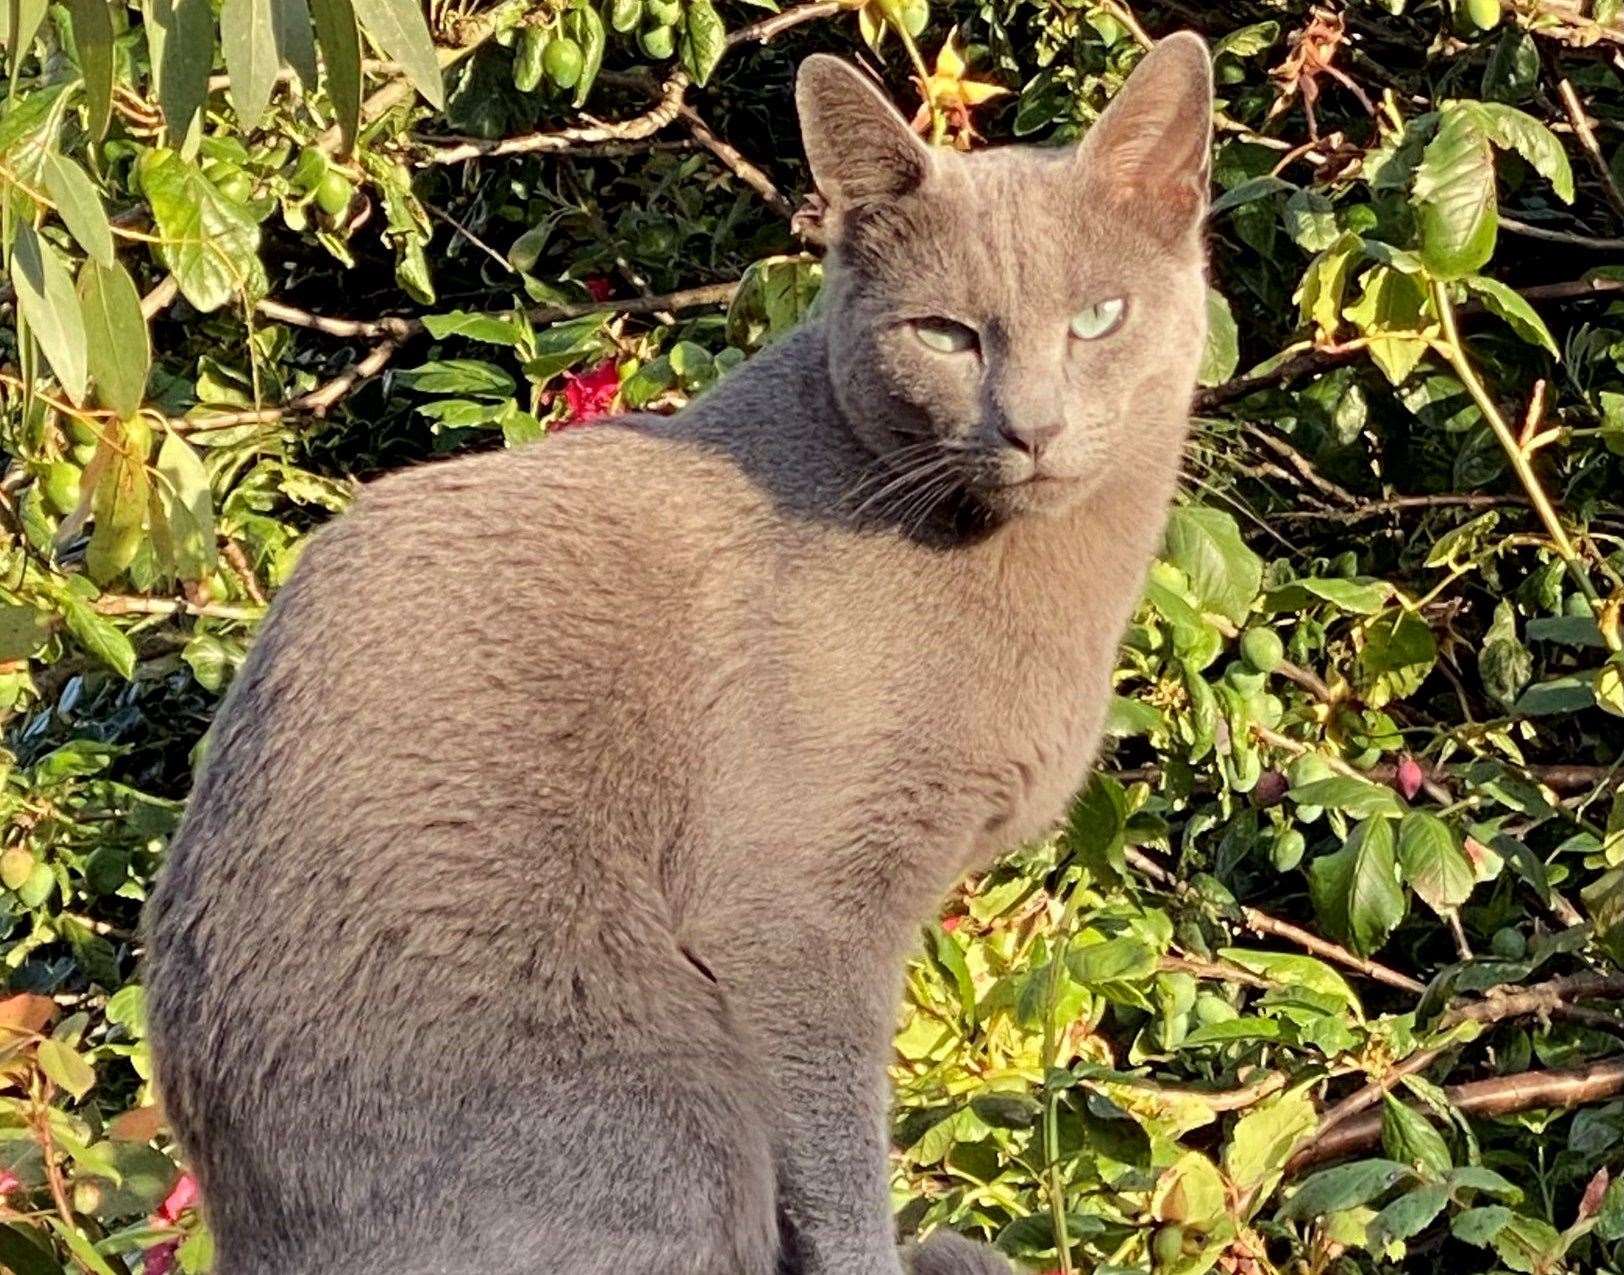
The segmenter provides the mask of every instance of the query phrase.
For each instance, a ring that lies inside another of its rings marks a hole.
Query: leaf
[[[269,0],[278,56],[281,63],[293,69],[303,88],[314,90],[318,81],[318,69],[315,44],[312,35],[312,19],[307,0]]]
[[[726,28],[710,0],[685,0],[682,23],[679,36],[679,56],[684,67],[697,85],[702,86],[706,84],[726,49]]]
[[[95,186],[79,164],[55,152],[47,152],[40,160],[40,178],[47,192],[67,228],[87,254],[102,266],[112,266],[114,259],[113,239],[104,208]]]
[[[77,1099],[84,1097],[96,1084],[96,1074],[87,1061],[68,1044],[53,1038],[47,1038],[39,1043],[37,1056],[41,1068],[53,1083]]]
[[[1391,1160],[1370,1159],[1317,1172],[1304,1180],[1280,1211],[1282,1218],[1293,1220],[1306,1220],[1357,1207],[1374,1199],[1404,1179],[1413,1176],[1413,1171],[1406,1165]]]
[[[1533,656],[1518,638],[1515,610],[1509,601],[1502,599],[1496,605],[1493,621],[1486,635],[1478,656],[1479,673],[1485,690],[1497,701],[1507,707],[1513,704],[1531,679],[1534,665]]]
[[[1371,817],[1355,827],[1341,850],[1315,859],[1309,866],[1310,893],[1317,916],[1328,929],[1362,956],[1378,950],[1406,912],[1405,894],[1399,885],[1392,823],[1384,817]]]
[[[341,135],[341,154],[348,156],[354,149],[359,127],[362,93],[362,56],[356,16],[351,0],[309,0],[310,6],[326,72],[326,86]]]
[[[445,314],[424,316],[422,321],[426,330],[438,341],[454,335],[511,348],[519,344],[527,330],[510,316],[464,311],[459,310]]]
[[[85,557],[86,572],[98,585],[105,585],[117,577],[131,564],[140,546],[147,510],[149,482],[146,460],[150,445],[150,430],[138,417],[108,425],[101,446],[109,452],[108,463],[93,491],[92,510],[95,524]]]
[[[204,314],[222,307],[257,275],[258,267],[259,228],[247,211],[221,193],[195,165],[171,149],[155,149],[141,156],[136,169],[163,240],[158,253],[172,273],[189,303]]]
[[[83,80],[88,119],[88,132],[97,141],[105,137],[110,119],[114,72],[114,27],[107,0],[65,0],[72,19],[75,48]]]
[[[106,617],[102,616],[81,599],[72,596],[62,599],[63,612],[68,628],[84,648],[127,679],[133,675],[136,654],[127,636]]]
[[[156,462],[159,498],[171,532],[175,571],[182,580],[202,580],[212,573],[216,567],[217,551],[212,496],[207,472],[197,454],[181,435],[167,429]]]
[[[1067,952],[1066,966],[1074,980],[1091,987],[1110,982],[1142,980],[1154,973],[1157,965],[1157,953],[1148,945],[1136,939],[1123,937],[1085,946],[1074,946]]]
[[[1594,706],[1596,701],[1593,682],[1582,676],[1564,676],[1529,686],[1512,706],[1513,714],[1524,717],[1532,717],[1571,714]]]
[[[144,399],[150,368],[150,345],[147,325],[141,307],[139,293],[125,268],[115,260],[105,267],[88,258],[79,272],[78,293],[86,332],[89,369],[99,401],[120,417],[131,417],[139,410]]]
[[[229,93],[243,129],[252,130],[258,126],[274,90],[280,66],[280,58],[270,0],[223,0],[220,11],[220,41],[230,79]]]
[[[571,9],[566,19],[572,34],[583,53],[582,67],[575,86],[573,105],[579,107],[584,106],[600,71],[607,41],[605,25],[596,7],[589,3],[582,3]]]
[[[516,388],[512,377],[496,365],[481,360],[465,359],[447,359],[434,361],[395,374],[396,382],[407,388],[426,392],[467,394],[482,397],[511,397]]]
[[[1242,1191],[1257,1186],[1281,1171],[1300,1139],[1315,1128],[1318,1118],[1314,1105],[1305,1090],[1299,1089],[1279,1095],[1260,1104],[1237,1122],[1224,1149],[1224,1168],[1233,1184]]]
[[[416,0],[353,0],[355,13],[361,25],[387,57],[399,63],[410,81],[427,101],[438,110],[444,110],[446,105],[443,78],[438,58],[423,11]]]
[[[1469,114],[1486,135],[1500,148],[1513,150],[1550,181],[1558,197],[1565,203],[1573,203],[1574,189],[1571,168],[1564,149],[1555,134],[1535,117],[1506,104],[1480,101],[1463,101],[1446,103],[1446,114],[1456,110]]]
[[[63,1268],[49,1248],[41,1244],[19,1225],[0,1223],[0,1264],[15,1275],[63,1275]]]
[[[1343,307],[1343,297],[1352,263],[1362,254],[1363,241],[1350,231],[1346,233],[1310,263],[1296,296],[1300,306],[1303,322],[1313,322],[1319,341],[1328,342],[1336,338]]]
[[[1288,791],[1292,800],[1301,806],[1324,807],[1344,812],[1356,818],[1365,818],[1384,815],[1397,817],[1405,813],[1406,807],[1400,797],[1391,788],[1351,776],[1335,776],[1294,786]]]
[[[208,0],[143,0],[144,25],[157,87],[157,96],[165,118],[166,138],[171,148],[181,146],[193,129],[207,95],[207,85],[213,62],[214,38],[214,16]]]
[[[1444,1209],[1450,1200],[1450,1188],[1443,1183],[1429,1183],[1398,1198],[1381,1211],[1369,1224],[1368,1232],[1370,1248],[1378,1251],[1395,1242],[1409,1239],[1430,1225]]]
[[[39,237],[29,224],[17,225],[11,259],[11,273],[18,309],[66,394],[77,404],[84,402],[88,377],[85,351],[86,339],[82,316],[70,274],[54,246]]]
[[[1233,376],[1238,365],[1238,329],[1227,299],[1210,285],[1207,290],[1207,335],[1197,379],[1199,385],[1210,386],[1221,384]]]
[[[1541,317],[1519,293],[1496,280],[1483,276],[1470,276],[1463,281],[1466,288],[1480,297],[1488,310],[1508,323],[1519,336],[1530,343],[1546,349],[1551,355],[1560,357],[1558,347]]]
[[[48,10],[48,0],[10,0],[8,7],[7,41],[8,53],[8,77],[13,83],[17,80],[19,67],[31,48]]]
[[[1374,708],[1405,698],[1416,691],[1433,669],[1437,655],[1436,644],[1427,622],[1410,609],[1395,608],[1366,622],[1362,630],[1363,640],[1355,667],[1355,685],[1363,692],[1366,703]]]
[[[1237,948],[1224,948],[1220,953],[1224,958],[1287,987],[1299,987],[1343,1005],[1356,1022],[1364,1019],[1362,1005],[1352,987],[1333,967],[1317,958],[1295,953],[1279,953]]]
[[[1310,599],[1325,600],[1343,611],[1354,614],[1374,614],[1381,611],[1393,594],[1393,586],[1385,581],[1371,578],[1303,577],[1277,586],[1264,595],[1263,609],[1274,613],[1299,611],[1310,605]]]
[[[1192,504],[1174,507],[1168,521],[1164,554],[1166,560],[1184,572],[1200,605],[1238,623],[1243,621],[1260,586],[1262,575],[1262,561],[1245,544],[1233,517],[1222,511]]]
[[[36,653],[51,634],[43,615],[30,605],[0,604],[0,662],[26,660]]]
[[[1415,179],[1413,195],[1418,208],[1422,260],[1435,277],[1448,280],[1475,274],[1493,254],[1498,226],[1495,170],[1489,139],[1473,114],[1457,109],[1445,109],[1439,130],[1425,149]]]
[[[1475,873],[1460,841],[1448,824],[1435,815],[1417,811],[1406,815],[1400,823],[1397,852],[1404,878],[1428,906],[1440,913],[1450,912],[1465,902],[1476,884]]]
[[[1383,1149],[1390,1159],[1417,1168],[1431,1177],[1441,1178],[1453,1169],[1453,1159],[1442,1136],[1424,1116],[1388,1094],[1383,1094],[1382,1136]]]
[[[1344,315],[1369,342],[1369,353],[1392,384],[1398,385],[1407,379],[1427,349],[1426,339],[1420,335],[1424,327],[1423,312],[1427,297],[1421,281],[1412,275],[1379,265],[1365,276],[1364,290],[1356,303],[1343,311]]]

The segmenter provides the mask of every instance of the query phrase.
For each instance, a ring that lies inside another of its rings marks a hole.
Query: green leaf
[[[1495,170],[1489,139],[1473,114],[1457,109],[1445,109],[1439,130],[1425,149],[1415,180],[1413,195],[1418,208],[1422,260],[1435,277],[1448,280],[1475,274],[1493,254],[1498,226]]]
[[[270,100],[280,68],[280,58],[271,8],[272,0],[223,0],[220,12],[220,41],[230,79],[229,92],[243,129],[251,130],[257,127]]]
[[[1210,386],[1221,384],[1233,376],[1238,365],[1238,328],[1227,299],[1210,285],[1207,291],[1207,335],[1197,380],[1199,385]]]
[[[1406,911],[1405,894],[1399,885],[1392,823],[1384,817],[1372,817],[1355,827],[1341,850],[1315,859],[1309,866],[1310,893],[1316,913],[1325,927],[1363,956],[1379,950]]]
[[[141,307],[139,293],[125,268],[115,260],[105,267],[88,258],[79,272],[78,293],[86,332],[89,369],[99,401],[121,418],[135,415],[144,399],[150,368],[150,345],[147,325]]]
[[[1260,1104],[1237,1122],[1224,1149],[1224,1167],[1233,1184],[1242,1190],[1258,1186],[1280,1172],[1299,1141],[1316,1127],[1318,1118],[1314,1105],[1305,1090],[1300,1089],[1279,1095]]]
[[[11,273],[18,309],[65,392],[77,404],[83,403],[87,389],[86,335],[80,306],[69,271],[54,246],[37,235],[30,224],[17,225],[11,259]]]
[[[511,376],[496,365],[481,360],[465,359],[448,359],[433,361],[396,374],[396,382],[407,388],[425,392],[466,394],[481,397],[505,398],[513,395],[516,387]]]
[[[1405,608],[1396,608],[1368,620],[1363,627],[1363,641],[1355,667],[1355,684],[1362,692],[1366,703],[1374,708],[1408,697],[1418,689],[1433,669],[1437,656],[1436,644],[1427,622],[1413,611]]]
[[[272,21],[275,32],[276,46],[280,61],[294,70],[303,88],[313,90],[317,85],[319,69],[316,58],[316,49],[312,34],[312,19],[307,0],[270,0]]]
[[[1435,815],[1417,811],[1406,815],[1399,825],[1397,853],[1404,878],[1428,906],[1440,913],[1452,911],[1465,902],[1476,884],[1475,874],[1461,842],[1449,825]]]
[[[0,604],[0,661],[8,662],[27,659],[37,652],[51,634],[44,616],[32,606],[13,604]]]
[[[424,328],[437,340],[455,336],[500,345],[511,348],[519,344],[525,335],[526,328],[510,316],[464,311],[455,311],[445,314],[423,316]]]
[[[1452,1156],[1442,1136],[1424,1116],[1388,1094],[1383,1094],[1382,1136],[1383,1149],[1390,1159],[1416,1168],[1431,1177],[1441,1178],[1454,1168]]]
[[[1414,1173],[1408,1166],[1391,1160],[1369,1159],[1317,1172],[1304,1180],[1280,1211],[1283,1219],[1306,1220],[1364,1205]]]
[[[75,47],[83,80],[90,136],[98,141],[105,136],[110,119],[114,71],[114,27],[107,0],[66,0],[72,20]]]
[[[445,110],[444,82],[438,58],[423,11],[416,0],[353,0],[355,12],[361,25],[388,58],[400,63],[408,78],[427,101],[438,110]]]
[[[362,58],[357,20],[351,0],[309,0],[311,10],[326,72],[326,86],[341,135],[341,154],[348,155],[353,151],[358,133],[362,95]]]
[[[48,10],[48,0],[12,0],[8,5],[7,41],[8,53],[8,79],[16,81],[21,63],[30,50]]]
[[[214,40],[214,15],[208,0],[143,0],[144,27],[157,86],[158,100],[164,115],[167,143],[174,148],[182,145],[191,133],[207,95],[207,85],[213,62]]]
[[[1558,677],[1528,687],[1516,701],[1512,708],[1514,714],[1525,717],[1533,717],[1572,714],[1594,706],[1596,702],[1594,683],[1582,675]]]
[[[215,570],[217,551],[212,496],[207,472],[197,454],[181,435],[167,429],[156,462],[159,500],[170,529],[176,574],[183,580],[202,580]]]
[[[1574,200],[1574,187],[1570,164],[1560,141],[1552,131],[1536,118],[1514,107],[1501,103],[1477,101],[1459,101],[1446,104],[1446,115],[1457,110],[1470,115],[1485,134],[1500,148],[1513,150],[1550,181],[1559,198],[1568,204]]]
[[[1532,654],[1518,638],[1515,609],[1509,601],[1502,599],[1496,605],[1493,620],[1478,655],[1479,672],[1485,689],[1496,701],[1508,707],[1515,702],[1532,677],[1534,662]]]
[[[1262,562],[1244,542],[1231,514],[1203,506],[1183,505],[1173,508],[1168,521],[1164,554],[1166,560],[1184,572],[1200,605],[1237,623],[1244,621],[1262,580]]]
[[[1488,310],[1508,323],[1521,338],[1547,350],[1551,355],[1559,357],[1558,347],[1543,320],[1527,301],[1516,291],[1494,279],[1479,275],[1467,277],[1463,282],[1466,288],[1480,297]]]
[[[573,105],[579,107],[584,105],[600,71],[606,46],[607,35],[604,23],[596,7],[590,3],[582,3],[569,10],[566,21],[570,33],[584,53],[582,67],[575,86]]]
[[[131,564],[140,546],[147,512],[149,481],[146,459],[150,444],[150,430],[138,417],[108,425],[101,446],[110,456],[95,487],[91,506],[95,524],[85,557],[86,571],[99,586],[111,582]]]
[[[1373,359],[1392,383],[1396,386],[1406,380],[1427,349],[1426,339],[1420,334],[1426,323],[1422,315],[1428,296],[1416,276],[1379,265],[1366,274],[1364,288],[1358,301],[1343,311],[1344,315],[1369,342],[1368,348]]]
[[[47,192],[67,228],[85,252],[101,266],[112,266],[114,259],[114,249],[111,231],[96,187],[78,163],[55,152],[47,152],[40,160],[40,177]]]
[[[1351,986],[1332,966],[1314,957],[1293,953],[1280,953],[1237,948],[1224,948],[1220,953],[1224,958],[1287,987],[1298,987],[1340,1003],[1356,1021],[1362,1021],[1364,1016],[1361,1002]]]
[[[1391,788],[1351,776],[1335,776],[1292,786],[1289,796],[1300,806],[1327,807],[1361,819],[1376,816],[1402,816],[1406,808],[1401,798]]]
[[[259,228],[246,209],[224,196],[196,165],[172,150],[156,149],[141,156],[136,169],[163,240],[158,253],[172,273],[189,303],[204,314],[218,309],[258,276]]]
[[[1263,609],[1272,613],[1293,612],[1305,609],[1313,599],[1329,602],[1342,611],[1354,614],[1374,614],[1382,610],[1393,595],[1393,586],[1385,581],[1371,578],[1303,577],[1277,586],[1264,595]]]
[[[683,65],[696,84],[704,87],[726,49],[726,28],[710,0],[685,0],[679,39],[679,56]]]
[[[38,1044],[38,1061],[41,1068],[53,1083],[77,1099],[82,1098],[96,1085],[96,1073],[84,1057],[63,1041],[49,1037]]]
[[[20,1225],[0,1224],[0,1264],[15,1275],[63,1275],[63,1268],[49,1248],[42,1244]]]
[[[135,657],[134,649],[127,636],[106,617],[101,615],[82,599],[69,595],[60,601],[68,629],[85,649],[127,679],[133,676]]]
[[[1430,1225],[1444,1209],[1450,1200],[1450,1187],[1440,1183],[1429,1183],[1401,1196],[1382,1210],[1369,1225],[1369,1244],[1373,1250],[1379,1250],[1395,1242],[1409,1239]]]
[[[1363,254],[1363,240],[1353,232],[1345,232],[1340,238],[1310,263],[1295,298],[1299,302],[1303,321],[1313,323],[1321,340],[1329,341],[1336,338],[1343,307],[1343,298],[1352,264]]]
[[[1066,966],[1074,980],[1086,986],[1097,986],[1104,983],[1145,979],[1156,971],[1158,954],[1148,945],[1137,939],[1123,937],[1085,946],[1074,946],[1067,953]]]

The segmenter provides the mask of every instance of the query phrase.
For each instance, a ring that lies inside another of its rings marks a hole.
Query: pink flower
[[[1413,799],[1421,788],[1424,780],[1424,774],[1419,764],[1412,757],[1404,756],[1398,764],[1395,774],[1395,782],[1398,790],[1406,800]]]
[[[8,1195],[18,1190],[22,1185],[20,1179],[12,1172],[8,1170],[0,1171],[0,1197]]]
[[[159,1206],[154,1216],[155,1220],[165,1223],[174,1223],[185,1210],[194,1206],[197,1202],[199,1193],[195,1178],[189,1173],[183,1173]]]
[[[609,301],[613,294],[614,288],[610,280],[602,276],[590,276],[582,280],[583,285],[595,302],[601,302]]]
[[[144,1275],[169,1275],[173,1267],[176,1253],[181,1242],[179,1239],[170,1239],[159,1243],[146,1250],[143,1266]]]
[[[565,372],[563,379],[563,394],[568,409],[563,426],[578,424],[611,413],[620,385],[618,373],[614,360],[610,359],[584,374]]]

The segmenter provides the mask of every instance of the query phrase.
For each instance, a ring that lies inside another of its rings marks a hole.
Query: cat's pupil
[[[1077,313],[1071,321],[1070,328],[1073,335],[1081,340],[1093,340],[1105,335],[1117,327],[1125,310],[1125,301],[1121,298],[1110,298],[1087,307]]]
[[[978,343],[976,334],[971,328],[956,321],[937,318],[916,321],[913,326],[916,335],[922,344],[935,352],[951,354],[964,352],[974,349]]]

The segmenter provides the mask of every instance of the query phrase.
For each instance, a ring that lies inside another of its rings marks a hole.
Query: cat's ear
[[[835,211],[898,197],[917,187],[926,177],[932,159],[928,148],[868,77],[849,63],[831,55],[815,54],[802,61],[796,81],[796,98],[804,146],[817,188]]]
[[[1175,237],[1194,229],[1206,210],[1209,177],[1213,83],[1211,60],[1203,40],[1192,32],[1181,32],[1159,41],[1137,66],[1085,138],[1079,153],[1090,187],[1165,237]]]

